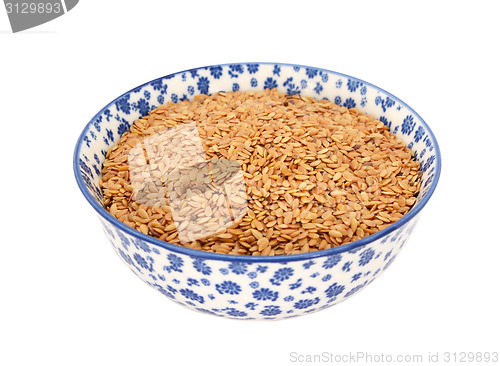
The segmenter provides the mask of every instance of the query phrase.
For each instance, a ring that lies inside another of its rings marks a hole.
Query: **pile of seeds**
[[[159,239],[186,247],[210,252],[245,255],[278,255],[304,253],[331,248],[361,239],[390,225],[401,218],[414,204],[419,190],[421,173],[412,152],[379,121],[354,108],[348,109],[327,101],[296,95],[290,96],[273,89],[256,92],[230,92],[196,96],[194,100],[162,105],[134,123],[108,152],[102,171],[101,185],[105,206],[111,214],[128,226]]]

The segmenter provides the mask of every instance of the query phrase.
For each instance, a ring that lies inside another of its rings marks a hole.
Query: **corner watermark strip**
[[[53,20],[63,15],[75,7],[79,0],[4,0],[5,7],[13,33],[19,32],[28,29],[35,27]]]

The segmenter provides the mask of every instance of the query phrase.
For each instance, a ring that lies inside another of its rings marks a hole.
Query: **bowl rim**
[[[251,263],[260,263],[279,262],[283,264],[289,262],[310,260],[315,258],[329,256],[349,251],[363,246],[379,239],[400,228],[418,215],[433,194],[439,180],[441,169],[441,155],[439,146],[434,134],[423,118],[407,104],[397,97],[383,89],[373,84],[352,76],[323,68],[296,64],[273,62],[231,62],[233,63],[217,64],[187,69],[173,73],[151,80],[133,88],[112,100],[91,118],[79,136],[74,150],[73,163],[74,174],[78,185],[85,198],[101,217],[114,226],[132,236],[153,245],[158,246],[170,251],[207,260],[216,260]],[[236,255],[207,252],[196,249],[187,248],[158,239],[138,231],[124,224],[109,213],[91,194],[85,184],[80,171],[79,160],[83,139],[93,124],[96,118],[102,114],[104,110],[113,105],[116,101],[124,96],[157,80],[168,78],[191,71],[207,69],[211,67],[237,65],[242,64],[275,65],[289,67],[312,68],[360,82],[386,94],[405,107],[422,121],[434,146],[436,161],[435,172],[426,195],[407,213],[400,219],[386,228],[359,240],[333,248],[298,254],[273,256],[258,256]]]

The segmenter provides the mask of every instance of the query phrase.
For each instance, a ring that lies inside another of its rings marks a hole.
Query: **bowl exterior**
[[[418,215],[397,230],[373,242],[344,252],[298,260],[293,260],[293,256],[278,262],[255,262],[239,256],[226,255],[226,260],[207,259],[202,255],[189,255],[153,245],[135,236],[130,235],[111,223],[101,219],[106,234],[116,252],[124,262],[139,278],[177,303],[192,309],[219,316],[241,319],[280,319],[299,316],[326,308],[345,300],[365,287],[384,272],[394,260],[407,241],[416,223]]]
[[[246,63],[210,66],[181,72],[151,81],[124,94],[106,106],[91,120],[82,133],[75,149],[74,168],[77,181],[85,197],[98,213],[107,235],[115,250],[132,271],[147,283],[174,301],[190,308],[220,316],[242,319],[276,319],[301,315],[331,306],[353,295],[377,278],[392,262],[406,242],[421,212],[436,186],[440,170],[439,148],[432,132],[419,115],[399,99],[377,87],[358,79],[331,71],[304,66],[266,63]],[[390,227],[357,242],[319,252],[272,259],[223,255],[212,255],[162,242],[126,227],[103,209],[99,182],[102,164],[108,150],[131,125],[136,120],[161,104],[194,98],[198,93],[212,94],[221,91],[240,91],[262,90],[266,88],[277,88],[283,92],[328,99],[347,108],[357,108],[378,118],[412,149],[421,163],[422,183],[415,207],[404,217]]]

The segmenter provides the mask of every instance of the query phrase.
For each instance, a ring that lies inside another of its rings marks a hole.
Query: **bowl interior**
[[[192,99],[198,94],[212,94],[221,91],[237,91],[262,90],[266,88],[276,88],[291,95],[299,94],[332,101],[337,104],[349,108],[355,107],[379,119],[415,153],[416,159],[420,161],[423,175],[421,189],[415,205],[406,216],[418,213],[430,197],[437,183],[440,170],[440,157],[438,145],[431,131],[421,117],[402,101],[383,90],[364,81],[342,74],[326,70],[304,66],[268,63],[251,63],[209,66],[180,72],[157,79],[135,88],[114,100],[93,117],[80,136],[75,150],[74,163],[75,175],[80,188],[91,204],[101,214],[113,219],[102,207],[102,196],[99,186],[102,164],[108,150],[135,121],[163,103]]]

